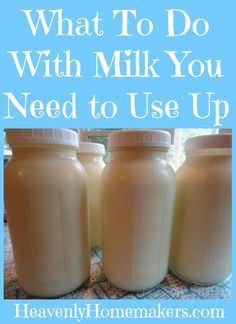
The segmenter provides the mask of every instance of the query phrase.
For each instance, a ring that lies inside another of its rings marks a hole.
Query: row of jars
[[[209,285],[214,284],[226,278],[231,272],[231,157],[232,138],[230,134],[201,136],[188,139],[185,145],[186,161],[177,171],[176,175],[167,158],[171,140],[168,132],[157,130],[124,130],[112,132],[108,140],[110,159],[106,167],[103,161],[104,148],[101,144],[79,143],[77,133],[68,129],[11,129],[6,131],[7,140],[12,149],[13,155],[5,168],[5,205],[12,243],[18,279],[25,291],[32,295],[43,297],[50,297],[64,294],[77,288],[89,277],[90,265],[89,246],[98,248],[102,244],[104,273],[110,282],[120,288],[131,291],[137,291],[149,289],[160,283],[164,278],[168,268],[183,279],[196,284]]]

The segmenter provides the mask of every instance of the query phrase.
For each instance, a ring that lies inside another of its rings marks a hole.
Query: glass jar
[[[230,134],[223,135],[210,135],[193,137],[187,140],[185,146],[186,160],[177,171],[177,189],[172,241],[170,259],[170,269],[178,275],[186,280],[197,284],[210,285],[218,283],[227,277],[231,271],[231,183],[232,179],[231,170],[231,153],[232,139]]]
[[[103,156],[105,155],[105,148],[103,144],[85,142],[81,142],[79,149],[77,152],[77,157],[83,166],[87,174],[88,182],[88,193],[89,209],[90,231],[90,244],[91,248],[100,248],[102,240],[102,231],[101,208],[101,177],[105,164],[103,160]]]
[[[17,272],[18,280],[25,291],[31,295],[42,297],[52,297],[64,294],[79,287],[89,276],[89,253],[87,207],[87,198],[86,175],[83,168],[76,158],[76,151],[78,147],[78,135],[73,131],[66,129],[10,129],[6,131],[7,141],[11,147],[13,154],[12,158],[5,167],[5,178],[4,182],[5,204]]]
[[[167,154],[167,158],[166,158],[170,165],[171,165],[174,171],[176,169],[175,152],[175,145],[170,145],[170,147]]]
[[[105,274],[109,281],[120,288],[131,291],[148,290],[161,282],[167,273],[172,217],[175,192],[175,175],[173,169],[165,159],[170,145],[170,133],[163,131],[147,130],[136,130],[116,131],[111,134],[108,141],[111,159],[103,171],[102,180],[102,205],[103,227],[103,265]]]

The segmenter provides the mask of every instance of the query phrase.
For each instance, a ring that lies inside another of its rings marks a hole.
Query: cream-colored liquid
[[[145,290],[150,288],[161,282],[167,273],[172,217],[175,189],[175,176],[173,170],[166,161],[162,160],[158,154],[139,154],[125,153],[126,158],[112,160],[106,167],[103,174],[102,189],[103,233],[103,265],[105,274],[110,281],[115,285],[121,288],[132,291]]]
[[[166,159],[168,162],[172,167],[175,172],[176,168],[175,153],[175,146],[173,145],[172,144],[166,156]]]
[[[177,172],[177,188],[176,201],[170,259],[170,269],[185,279],[192,282],[207,285],[214,284],[223,280],[230,274],[231,270],[231,174],[231,156],[225,156],[221,157],[214,156],[210,157],[191,157]]]
[[[102,241],[102,230],[101,207],[101,178],[102,172],[105,166],[102,157],[97,156],[92,154],[77,153],[77,157],[85,169],[87,174],[88,182],[88,191],[89,213],[90,237],[90,248],[97,248],[101,247]]]
[[[13,148],[14,159],[8,163],[5,169],[5,204],[10,231],[18,279],[23,288],[30,294],[42,297],[52,297],[66,293],[80,286],[89,275],[89,256],[87,210],[86,176],[82,167],[76,159],[76,154],[69,150],[31,149]]]

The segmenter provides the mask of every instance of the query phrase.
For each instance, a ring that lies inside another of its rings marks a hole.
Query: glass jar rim
[[[230,148],[204,148],[199,149],[196,149],[185,151],[186,156],[231,156],[232,154],[232,149]]]

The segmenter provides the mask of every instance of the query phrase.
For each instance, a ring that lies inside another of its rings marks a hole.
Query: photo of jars
[[[230,299],[232,291],[231,267],[232,255],[232,129],[225,129],[58,129],[4,129],[4,299],[41,299],[46,298],[89,299]]]

